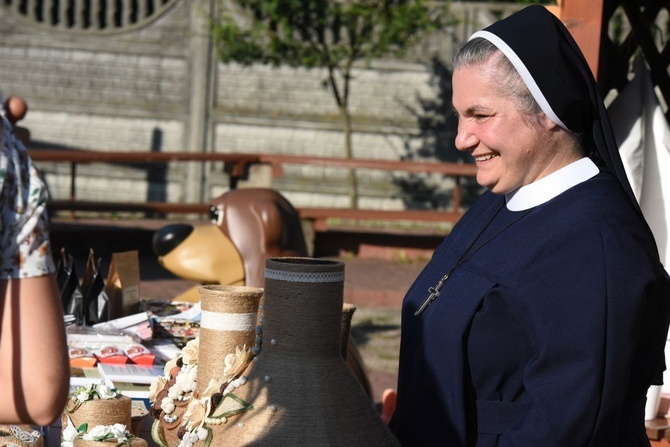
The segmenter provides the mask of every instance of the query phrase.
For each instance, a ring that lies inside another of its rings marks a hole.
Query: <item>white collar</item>
[[[584,157],[530,184],[523,186],[512,192],[505,195],[507,207],[510,211],[523,211],[538,206],[547,202],[569,189],[593,177],[599,173],[599,169],[590,158]]]

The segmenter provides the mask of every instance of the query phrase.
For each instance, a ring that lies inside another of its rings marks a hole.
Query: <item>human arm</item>
[[[69,365],[61,305],[54,274],[37,277],[5,280],[0,280],[0,365],[4,365],[0,370],[0,381],[3,385],[0,394],[0,421],[4,423],[33,423],[45,426],[50,424],[62,413],[68,393]]]
[[[62,310],[55,278],[55,266],[51,255],[46,206],[48,195],[45,185],[23,146],[16,139],[7,120],[3,118],[0,125],[0,346],[0,423],[34,423],[47,426],[60,415],[64,407],[69,381],[69,365]]]

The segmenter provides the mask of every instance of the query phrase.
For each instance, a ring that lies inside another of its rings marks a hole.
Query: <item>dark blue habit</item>
[[[667,275],[659,261],[653,236],[617,179],[605,171],[529,211],[513,212],[504,207],[504,197],[486,192],[459,221],[407,293],[403,305],[397,409],[390,426],[404,446],[512,446],[516,447],[649,446],[644,424],[645,394],[651,383],[660,384],[664,362],[663,351],[668,328],[670,288]],[[441,293],[419,317],[414,315],[432,288],[468,250],[473,255],[458,265],[444,284]],[[488,227],[472,242],[488,221]]]

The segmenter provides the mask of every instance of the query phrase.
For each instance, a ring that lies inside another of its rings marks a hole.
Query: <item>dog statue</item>
[[[263,288],[265,260],[270,257],[306,257],[308,253],[298,213],[288,201],[275,190],[263,188],[233,189],[211,201],[210,214],[212,225],[193,226],[188,224],[174,224],[163,227],[153,235],[153,247],[160,265],[181,278],[212,284],[244,285]],[[186,291],[187,297],[192,297],[196,291]],[[199,297],[195,295],[196,302]]]
[[[276,190],[264,188],[245,188],[231,190],[212,200],[210,210],[211,225],[172,224],[161,228],[154,234],[152,244],[160,265],[182,278],[209,284],[240,285],[263,288],[265,260],[270,257],[307,257],[308,253],[299,215],[293,206]],[[346,351],[347,363],[368,395],[372,396],[371,387],[363,367],[362,359],[353,341],[349,339]],[[200,301],[197,286],[174,298],[175,301]]]

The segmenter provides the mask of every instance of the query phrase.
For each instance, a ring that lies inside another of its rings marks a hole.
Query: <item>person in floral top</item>
[[[46,209],[48,194],[47,189],[21,141],[14,135],[12,123],[8,120],[3,109],[0,115],[0,385],[0,423],[29,423],[48,426],[62,413],[67,398],[69,382],[69,364],[61,303],[55,277],[55,267],[51,252]]]

